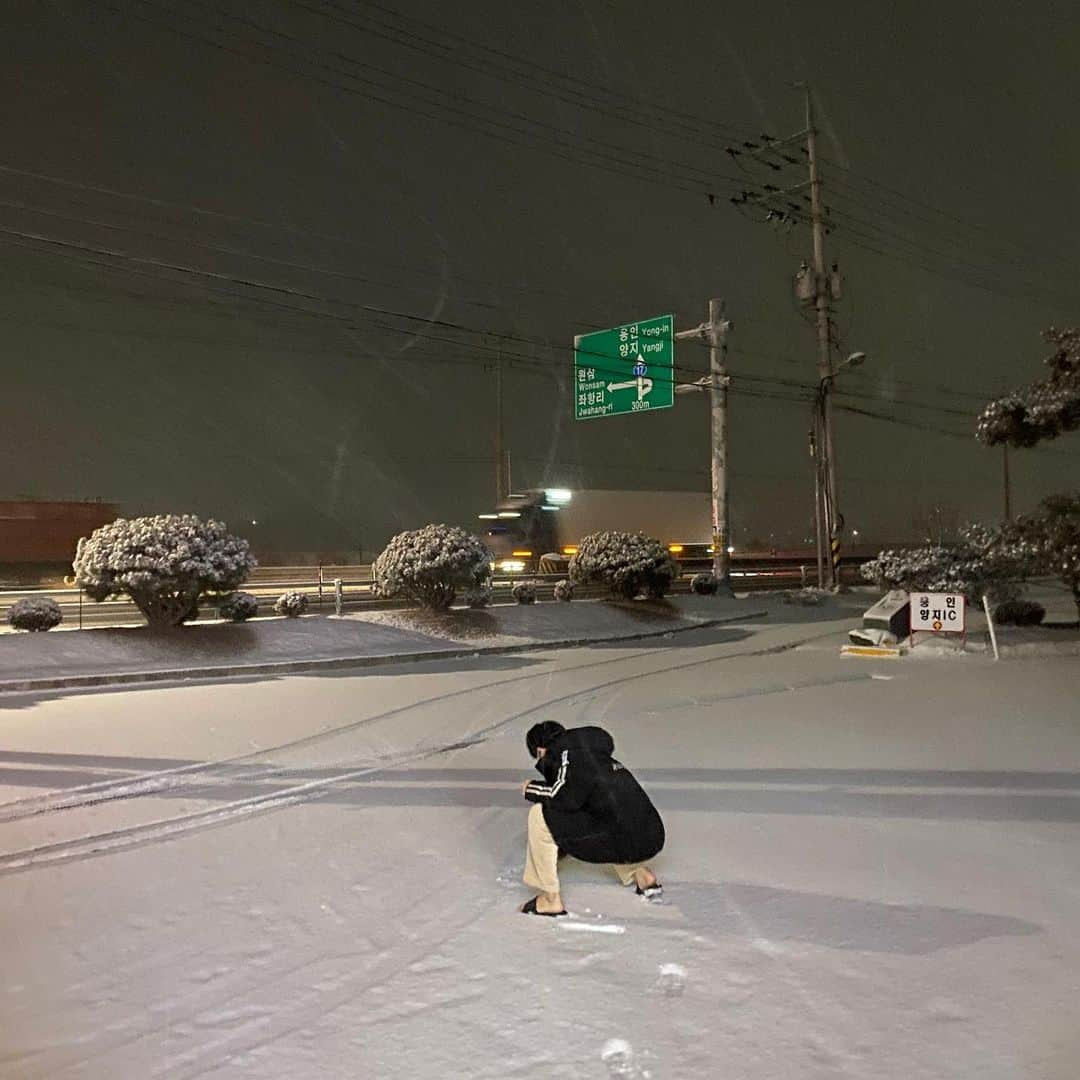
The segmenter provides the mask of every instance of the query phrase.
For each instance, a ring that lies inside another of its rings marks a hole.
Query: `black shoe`
[[[661,899],[663,895],[663,886],[657,880],[653,885],[645,887],[644,889],[639,886],[635,885],[637,897],[638,896],[648,901]]]
[[[565,909],[557,912],[550,912],[538,911],[537,904],[538,897],[534,897],[528,901],[519,909],[521,913],[549,917],[554,917],[567,916],[568,912]]]

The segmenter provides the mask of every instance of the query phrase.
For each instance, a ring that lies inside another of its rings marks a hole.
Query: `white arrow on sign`
[[[650,378],[638,377],[637,379],[621,383],[611,383],[607,384],[607,390],[610,392],[617,390],[630,389],[637,389],[638,393],[638,401],[642,400],[651,390],[653,386],[653,382]]]

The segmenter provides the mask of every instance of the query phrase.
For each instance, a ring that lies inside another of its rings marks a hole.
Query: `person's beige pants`
[[[560,887],[557,870],[558,847],[545,821],[541,804],[532,805],[528,817],[526,860],[523,879],[526,885],[543,893],[559,894]],[[624,886],[633,884],[635,871],[645,867],[645,863],[631,864],[608,864]]]

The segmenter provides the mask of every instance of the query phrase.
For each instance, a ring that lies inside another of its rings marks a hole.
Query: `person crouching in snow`
[[[664,825],[652,802],[627,768],[613,757],[614,743],[610,733],[596,726],[567,729],[553,720],[534,725],[526,735],[526,746],[544,780],[525,782],[522,795],[534,804],[528,815],[527,845],[524,882],[539,893],[520,908],[523,913],[548,916],[566,915],[560,892],[556,861],[564,854],[585,862],[610,865],[624,886],[635,885],[637,894],[647,899],[659,899],[663,889],[646,862],[662,850],[665,838]]]

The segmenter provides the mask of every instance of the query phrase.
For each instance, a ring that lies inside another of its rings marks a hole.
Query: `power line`
[[[898,387],[905,387],[917,390],[931,390],[941,394],[985,402],[995,395],[989,391],[981,392],[960,389],[936,383],[926,383],[889,377],[889,382]],[[769,352],[740,345],[732,345],[729,350],[732,355],[752,358],[756,357],[768,360],[776,360],[789,365],[802,364],[802,358],[786,353]],[[910,343],[915,347],[937,356],[933,351],[915,343]],[[840,341],[841,335],[834,331],[834,336]]]
[[[483,116],[447,103],[444,89],[355,59],[337,51],[332,54],[358,71],[349,73],[310,57],[299,60],[304,67],[297,67],[294,51],[263,42],[239,37],[263,50],[287,56],[292,65],[266,56],[255,56],[215,38],[180,28],[171,19],[153,18],[104,2],[107,8],[255,62],[278,68],[368,100],[492,138],[509,145],[534,149],[570,162],[696,194],[707,194],[727,178],[713,177],[708,170],[580,135],[576,132],[468,98],[465,103],[479,106],[494,115]],[[205,25],[203,21],[174,8],[164,9],[153,0],[132,0],[141,5]],[[264,28],[252,20],[223,13],[229,18],[254,25],[262,32],[291,39],[310,52],[314,47],[279,31]],[[362,73],[371,70],[402,84],[418,86],[422,91],[396,89]],[[213,28],[235,40],[239,35],[215,22]],[[531,131],[496,118],[500,114],[531,127]],[[664,167],[648,165],[644,158],[659,160]],[[337,78],[329,78],[309,68],[329,72]],[[424,107],[405,103],[410,99]]]
[[[878,196],[886,201],[901,202],[918,209],[929,211],[943,221],[947,221],[963,229],[990,237],[995,241],[1011,246],[1017,253],[1043,258],[1048,255],[1063,266],[1074,269],[1074,261],[1055,253],[1028,247],[1001,234],[999,230],[980,223],[968,221],[933,204],[914,198],[898,189],[859,173],[849,167],[827,159],[830,165],[842,171],[852,184],[861,184],[883,194]],[[918,215],[909,210],[909,214],[929,223],[933,223],[933,219]]]
[[[872,230],[868,232],[856,230],[849,230],[853,233],[852,243],[867,250],[902,261],[907,261],[904,256],[898,255],[894,251],[884,250],[880,247],[875,245],[887,244],[890,235],[889,231],[874,223],[865,221],[854,215],[849,215],[854,223],[862,224],[865,229]],[[959,265],[980,273],[986,272],[984,268],[972,263],[968,263],[963,260],[956,260],[954,256],[942,251],[922,245],[906,237],[891,234],[899,243],[912,247],[917,251],[927,252],[933,257],[937,257],[959,263]],[[955,272],[951,274],[943,272],[940,267],[928,266],[924,263],[915,263],[921,267],[946,277],[951,276],[968,284],[993,292],[1003,293],[1007,295],[1019,295],[1025,298],[1038,298],[1038,294],[1028,292],[1010,293],[1006,290],[989,286],[983,281],[974,280],[969,277],[958,276]],[[220,42],[205,38],[200,38],[207,43],[233,52]],[[260,26],[249,19],[241,19],[237,16],[227,15],[227,17],[241,21],[251,25]],[[278,31],[272,31],[264,28],[262,32],[271,33],[298,41],[290,35],[283,35]],[[428,84],[420,83],[416,80],[410,80],[425,88],[436,92],[438,88],[432,87]],[[185,33],[169,23],[168,28],[180,33]],[[697,166],[691,166],[681,163],[683,167],[697,170]],[[167,25],[153,20],[146,20],[155,25]],[[262,42],[258,42],[260,48],[271,48]],[[622,165],[628,165],[627,159],[619,159]],[[147,4],[151,0],[136,0],[136,2]],[[525,120],[531,123],[537,123],[526,116]],[[698,170],[701,174],[705,174],[707,170]],[[356,63],[352,58],[346,57],[351,62]],[[564,134],[568,134],[565,129],[560,129]],[[114,5],[107,5],[118,11]],[[339,89],[349,89],[338,85]],[[522,134],[518,129],[514,129],[518,134]],[[387,73],[396,77],[395,73]]]
[[[420,293],[426,296],[433,295],[431,287],[424,287],[376,277],[333,269],[186,238],[176,237],[167,234],[99,219],[81,217],[35,206],[24,202],[0,200],[0,206],[55,219],[115,231],[120,231],[168,243],[184,245],[213,253],[228,255],[236,258],[253,260],[271,265],[339,279]],[[491,310],[507,310],[506,305],[470,297],[455,291],[454,300],[467,305]],[[545,290],[528,287],[507,285],[506,287],[533,294],[544,295]],[[577,298],[568,293],[548,293],[560,298]],[[413,268],[396,263],[397,268],[409,271]],[[583,320],[577,320],[580,325],[589,325]],[[495,283],[477,282],[497,287]]]
[[[385,6],[365,0],[361,0],[362,6],[373,9],[401,23],[416,26],[435,34],[438,38],[425,37],[383,21],[376,24],[392,31],[393,36],[383,38],[411,48],[420,48],[421,52],[461,64],[461,48],[468,48],[487,56],[503,57],[520,66],[531,67],[543,72],[548,78],[566,79],[584,88],[591,96],[584,104],[594,106],[596,92],[611,92],[606,88],[575,78],[490,47],[481,45],[453,32],[405,15]],[[914,206],[921,206],[937,214],[940,220],[948,220],[970,231],[988,232],[985,226],[969,223],[934,206],[920,202],[901,192],[862,176],[845,166],[838,166],[854,181],[872,186],[884,194],[885,202],[891,197],[901,199]],[[699,146],[701,133],[722,133],[725,127],[689,113],[675,114],[683,121],[689,121],[688,127]],[[368,33],[376,33],[353,20],[338,17],[341,22]],[[773,152],[784,161],[792,165],[796,160],[778,149]],[[332,0],[322,0],[323,4],[340,12],[346,10]],[[637,99],[627,99],[637,107],[660,108]],[[300,0],[291,0],[295,4],[315,13],[319,10]],[[434,47],[437,51],[421,48],[418,42]],[[437,38],[455,41],[452,48]],[[490,70],[473,68],[489,75]],[[522,73],[511,68],[516,77]],[[322,12],[327,19],[335,17]],[[372,16],[360,16],[371,21]],[[542,83],[541,90],[547,90],[546,85]],[[1072,263],[1058,259],[1071,267]]]
[[[904,234],[917,242],[925,243],[925,235],[919,231],[918,221],[933,230],[934,241],[948,245],[978,259],[980,270],[993,277],[1000,276],[1006,269],[1023,275],[1038,287],[1046,288],[1049,281],[1058,282],[1061,271],[1034,264],[1027,258],[974,241],[959,228],[944,227],[927,216],[900,209],[896,210],[886,201],[870,198],[831,178],[830,183],[831,199],[851,214],[849,207],[902,230]]]
[[[959,432],[926,424],[918,421],[900,418],[854,406],[837,404],[836,409],[849,413],[905,427],[929,432],[954,438],[969,440],[974,444],[974,432],[966,433]]]
[[[289,287],[166,261],[54,238],[24,231],[0,228],[0,235],[15,241],[26,240],[53,248],[64,255],[71,255],[111,269],[117,269],[116,265],[93,258],[117,259],[135,264],[136,270],[124,266],[123,271],[155,276],[162,281],[161,271],[172,272],[219,287],[232,285],[271,294],[270,298],[227,290],[225,294],[236,299],[253,300],[313,318],[329,318],[347,325],[359,319],[370,321],[374,315],[403,321],[407,324],[482,337],[492,337],[508,343],[540,346],[549,350],[565,351],[567,346],[494,329],[472,327],[445,319],[420,316],[375,305],[324,296]],[[350,309],[352,315],[341,315],[288,304],[289,299],[305,300]],[[621,368],[605,368],[600,362],[615,359],[604,354],[583,352],[587,356],[595,354],[598,372],[610,374],[625,374]],[[382,328],[395,333],[406,333],[415,337],[416,331],[385,323]],[[473,348],[497,354],[498,346],[476,343]],[[674,378],[656,374],[654,381],[670,381]],[[698,369],[682,369],[698,375]],[[457,346],[464,343],[452,340]]]
[[[317,7],[299,0],[287,0],[293,5],[379,40],[387,41],[421,54],[511,85],[524,86],[559,101],[648,130],[656,134],[680,139],[700,148],[703,137],[731,138],[735,129],[617,92],[608,87],[564,73],[434,25],[375,4],[361,4],[400,22],[421,28],[422,32],[400,28],[391,21],[353,12],[347,12],[341,4],[326,0]],[[662,128],[641,119],[639,114],[646,110],[659,114],[667,126]],[[469,52],[480,55],[483,66],[470,62],[464,54]]]
[[[60,187],[67,190],[100,195],[160,209],[182,211],[228,223],[279,231],[311,240],[328,241],[343,247],[378,248],[376,244],[341,235],[328,234],[280,223],[226,213],[195,204],[169,201],[139,193],[86,184],[50,174],[18,168],[9,164],[0,164],[0,172]],[[493,281],[454,270],[455,279],[486,287],[568,300],[578,300],[580,295],[531,284],[519,285],[505,280]],[[171,242],[197,246],[263,261],[275,261],[271,257],[208,245],[183,237],[146,233]],[[379,265],[389,265],[397,270],[419,276],[441,276],[443,271],[387,260],[380,250]],[[8,201],[0,204],[32,213],[61,218],[65,215],[29,203]],[[135,227],[71,215],[70,220],[112,229],[130,229],[136,232]],[[318,273],[337,274],[324,268],[309,266],[304,268]],[[487,302],[477,301],[477,307]]]
[[[611,86],[583,79],[579,76],[569,74],[489,45],[483,45],[470,38],[406,15],[390,7],[367,0],[358,0],[360,6],[375,10],[394,19],[427,29],[442,38],[455,41],[454,56],[463,46],[486,56],[501,58],[517,65],[535,69],[548,79],[555,79],[580,88],[583,95],[593,98],[600,96],[620,102],[630,109],[646,109],[660,114],[670,123],[685,123],[694,134],[711,132],[726,137],[737,136],[739,132],[751,130],[741,125],[722,124],[696,114],[666,106],[614,90]],[[330,0],[322,1],[340,10],[341,5]]]
[[[187,274],[204,275],[212,279],[234,283],[248,288],[265,289],[297,296],[303,299],[330,304],[342,304],[346,306],[357,306],[350,302],[250,280],[185,266],[181,266],[154,259],[141,259],[127,253],[97,248],[82,244],[69,244],[36,234],[23,233],[12,230],[5,230],[9,236],[65,246],[83,254],[103,255],[112,258],[126,259],[152,266]],[[444,320],[440,321],[424,320],[419,317],[391,311],[371,305],[358,305],[363,310],[400,318],[425,321],[437,325],[452,327],[460,332],[475,334],[492,334],[492,330],[460,326]],[[967,412],[917,401],[908,400],[897,402],[900,406],[926,409],[952,415],[969,416]],[[760,376],[745,376],[752,381],[770,382],[775,385],[786,385],[804,391],[813,391],[813,386],[795,380],[767,379]],[[285,309],[307,316],[327,314],[313,311],[308,308],[297,308],[288,305]],[[196,245],[245,257],[249,254],[228,249],[215,248],[209,245]],[[851,390],[839,391],[849,396],[862,397],[876,401],[876,396],[857,393]],[[562,348],[536,339],[518,339],[534,344],[540,344],[547,348]],[[271,259],[270,262],[282,262],[286,265],[308,270],[317,269],[312,267]],[[92,224],[116,228],[128,228],[105,222],[88,222]],[[399,327],[386,326],[382,327],[392,332],[401,332]],[[688,369],[684,367],[680,369],[699,375],[699,370],[695,368]],[[599,367],[600,371],[615,374],[614,369]],[[230,296],[249,299],[246,295],[229,293]],[[71,218],[65,215],[54,215],[70,220],[87,220]],[[597,360],[609,359],[598,354]],[[19,204],[21,208],[28,208],[23,204]],[[507,340],[512,340],[514,336],[509,336]]]
[[[291,41],[312,52],[316,47],[304,42],[292,35],[288,35],[258,23],[250,19],[246,19],[224,12],[224,17],[255,27],[262,33],[268,33]],[[932,248],[928,248],[909,238],[900,236],[896,238],[899,242],[925,251],[934,256],[955,262],[959,261],[960,265],[966,265],[977,272],[986,272],[983,267],[968,263],[964,260],[956,260],[955,256]],[[612,161],[616,161],[624,175],[631,175],[625,171],[627,167],[638,170],[632,174],[640,178],[649,178],[655,181],[657,177],[646,177],[642,175],[643,171],[650,171],[650,167],[639,164],[636,160],[628,159],[622,157],[612,158],[608,155],[608,165],[601,165],[595,161],[590,161],[586,163],[599,167],[610,167]],[[150,19],[145,19],[154,25],[163,26],[189,37],[193,36],[205,43],[234,52],[238,51],[230,48],[219,41],[208,38],[190,34],[181,30],[171,23],[164,23]],[[987,286],[986,282],[974,281],[969,278],[963,278],[954,273],[950,275],[943,272],[939,267],[928,267],[923,264],[917,264],[924,268],[946,277],[951,276],[968,284],[994,292],[1003,292],[1000,288],[996,289]],[[900,258],[893,252],[883,251],[879,248],[873,246],[874,236],[856,232],[856,236],[861,236],[861,242],[857,240],[853,241],[855,245],[878,254]],[[576,133],[563,129],[559,129],[521,114],[508,114],[528,124],[537,125],[559,133],[564,137],[576,138]],[[441,99],[445,97],[441,89],[417,80],[406,79],[405,81],[414,85],[418,86],[439,96],[440,101],[433,102],[427,99],[422,99],[425,105],[436,107],[440,107]],[[712,179],[712,173],[708,170],[704,170],[684,162],[676,162],[676,167],[680,169],[687,169],[697,173],[701,176],[707,176]],[[682,184],[681,190],[688,190],[701,191],[701,180],[684,173],[683,180],[690,180],[693,186],[689,188]],[[334,74],[341,75],[355,80],[357,76],[345,74],[336,69],[330,69],[324,64],[320,64],[316,61],[307,60],[304,62],[314,64],[326,70],[333,70]],[[397,73],[385,69],[377,68],[376,70],[389,77],[401,81],[403,77]],[[381,8],[377,5],[370,5],[383,12],[399,19],[408,19],[406,17],[394,12],[390,9]],[[886,230],[872,222],[863,221],[863,225],[873,231],[884,232],[888,234]],[[360,63],[353,58],[341,53],[333,53],[346,62],[355,65]],[[305,4],[301,4],[302,7],[328,18],[335,17]],[[480,118],[468,113],[464,113],[472,120],[479,120],[483,123],[498,123],[487,118]],[[478,102],[473,99],[463,99],[482,108],[491,108],[486,102]],[[136,2],[154,6],[158,11],[162,10],[160,5],[153,4],[151,0],[136,0]],[[349,92],[353,92],[355,88],[343,86],[339,83],[335,83],[336,88]],[[1019,295],[1024,298],[1039,298],[1038,294],[1020,292]],[[659,158],[654,155],[646,155],[667,165],[672,164],[665,158]],[[518,129],[520,128],[509,128],[515,135],[522,136],[528,134]],[[269,49],[274,48],[261,41],[256,44],[263,49]],[[735,182],[734,178],[728,177],[717,177],[724,182]],[[620,152],[625,152],[626,148],[613,146],[608,144],[610,148]],[[669,181],[675,173],[669,169],[664,171]],[[566,160],[578,161],[578,158],[568,158],[564,155],[556,154]],[[387,102],[395,107],[403,107],[400,102]],[[492,135],[493,133],[489,131],[474,128],[470,130],[481,130],[481,133]],[[249,59],[255,59],[246,53],[238,53]],[[883,243],[882,239],[879,235],[875,241],[879,244]],[[180,12],[181,17],[190,19],[192,17]],[[264,58],[259,62],[274,63]],[[1004,295],[1016,295],[1018,294],[1005,292]],[[119,10],[113,5],[109,5],[115,10]],[[210,6],[202,3],[203,8]],[[661,170],[651,169],[654,173]],[[173,9],[168,9],[169,13],[173,13]],[[218,22],[218,28],[224,30]],[[454,110],[460,114],[463,110]],[[371,65],[364,65],[367,70]],[[430,39],[422,39],[430,43]],[[338,5],[338,11],[342,9]],[[278,48],[278,52],[284,51]],[[853,216],[856,221],[860,220]],[[588,152],[592,152],[590,147]],[[195,1],[201,3],[201,0]],[[299,0],[295,0],[298,4]],[[507,125],[499,125],[505,127]]]
[[[833,213],[857,225],[862,226],[861,230],[843,226],[839,231],[840,236],[854,235],[878,243],[898,243],[912,249],[917,254],[928,255],[966,271],[973,271],[997,282],[1003,281],[1004,277],[998,268],[978,264],[938,248],[903,235],[887,227],[865,219],[842,209],[836,209]],[[976,287],[1000,294],[1029,299],[1051,298],[1059,302],[1072,303],[1074,298],[1066,294],[1039,287],[1008,290],[1001,285],[989,284],[985,281],[951,271],[947,273],[936,267],[930,267],[931,272],[944,276],[952,276]]]
[[[363,275],[288,260],[186,238],[182,239],[136,227],[102,220],[88,219],[33,206],[26,203],[0,200],[0,206],[54,219],[88,225],[113,231],[121,231],[164,242],[181,244],[209,252],[245,259],[319,275],[333,277],[352,282],[378,285],[419,292],[430,295],[430,289]],[[459,301],[471,305],[495,309],[500,306],[483,301],[458,297]]]
[[[562,352],[566,347],[539,339],[460,324],[447,320],[437,320],[384,308],[337,299],[216,272],[94,247],[1,228],[0,235],[40,242],[72,250],[79,255],[98,255],[132,261],[137,265],[209,278],[213,282],[237,285],[324,303],[357,308],[368,316],[383,316],[471,335],[492,336],[504,343],[524,344]],[[808,402],[813,400],[815,385],[801,380],[748,374],[738,375],[734,392],[754,396],[755,392],[742,383],[754,383],[795,393],[756,394],[776,400]],[[515,362],[537,366],[550,371],[550,363],[525,354],[508,352],[504,344],[497,345],[471,344],[472,351],[491,356],[500,355]],[[906,400],[893,403],[902,407],[918,408],[968,418],[968,412],[917,401]],[[701,374],[702,368],[676,365],[670,378],[660,373],[653,373],[653,381],[664,382]],[[623,375],[622,369],[605,366],[601,362],[615,359],[601,353],[596,353],[596,370],[607,375]],[[340,316],[287,305],[285,310],[312,317],[331,317],[341,321],[351,321]],[[425,332],[424,341],[434,341],[461,347],[465,342]],[[843,396],[876,400],[877,396],[848,389],[836,391]],[[377,327],[392,333],[412,333],[390,323],[376,322]],[[232,297],[250,299],[246,295],[229,292]],[[700,343],[690,340],[682,344],[700,347]]]
[[[740,384],[738,376],[729,391],[733,394],[749,398],[800,405],[804,407],[812,402],[813,386],[788,380],[771,380],[779,386],[779,391],[757,390]],[[837,404],[839,410],[866,418],[953,438],[972,439],[974,435],[955,431],[850,405]],[[555,375],[550,363],[526,354],[508,352],[505,348],[480,344],[470,346],[473,352],[482,352],[475,360],[465,357],[461,362],[481,367],[490,363],[492,356],[500,355],[513,362]],[[386,311],[388,315],[447,327],[468,333],[489,335],[509,341],[538,345],[546,349],[564,351],[566,346],[552,344],[542,340],[467,327],[439,320],[429,320],[396,312]],[[288,311],[314,317],[329,317],[347,323],[351,321],[345,317],[283,305],[272,306],[282,306]],[[454,339],[442,339],[425,336],[425,340],[441,340],[459,347],[468,344]],[[80,253],[89,250],[79,245],[70,245],[57,241],[47,241],[66,247],[75,247]],[[400,328],[385,323],[381,328],[398,333],[406,332]],[[166,268],[197,274],[202,272],[176,266]],[[600,371],[606,371],[611,374],[622,374],[622,369],[606,369],[598,367]],[[1053,456],[1078,456],[1067,452],[1053,452]],[[433,355],[429,357],[446,363],[445,357]],[[690,373],[697,373],[698,369],[675,368]],[[227,294],[242,299],[249,299],[241,294]],[[0,235],[7,234],[12,231],[0,229]],[[665,377],[657,375],[655,379],[666,381]],[[251,283],[255,287],[269,287],[256,283]],[[243,280],[224,278],[244,284]],[[222,275],[211,274],[213,278],[226,277]],[[601,354],[597,354],[599,359],[609,359]],[[770,381],[757,376],[758,381]],[[926,409],[934,406],[920,405]],[[150,265],[162,265],[152,261]],[[340,301],[326,301],[333,304]],[[956,410],[937,410],[952,412]]]
[[[979,266],[978,270],[997,276],[1002,260],[1030,276],[1051,271],[1031,266],[1030,255],[1033,250],[1011,242],[997,230],[991,233],[988,227],[966,221],[933,205],[913,198],[894,188],[863,176],[848,167],[818,155],[842,174],[830,176],[828,184],[832,200],[846,201],[901,228],[909,228],[912,220],[931,225],[939,236],[951,231],[958,239],[954,242],[966,252],[977,253],[990,260],[990,267]],[[770,149],[767,145],[748,154],[733,148],[728,151],[736,163],[749,178],[754,176],[744,165],[744,158],[780,171],[800,162],[788,155],[781,155],[786,165],[762,157]],[[795,193],[796,189],[783,190],[778,184],[769,184],[760,192],[743,192],[761,203],[770,198],[779,202]],[[780,216],[792,219],[791,210],[797,218],[801,212],[795,203],[783,202]],[[1071,267],[1073,262],[1052,254],[1057,263]],[[864,191],[867,187],[873,189],[872,200]],[[802,222],[806,222],[806,212],[801,211]],[[800,200],[805,203],[808,197],[802,193]],[[920,241],[904,238],[917,246]],[[1038,251],[1037,257],[1041,258],[1047,253]],[[1010,254],[1005,249],[1011,246],[1014,252]],[[987,235],[995,242],[988,245]],[[1016,253],[1022,253],[1025,257],[1022,261]],[[973,234],[980,238],[973,242]]]
[[[1013,290],[990,284],[967,275],[939,267],[913,256],[909,253],[899,253],[882,246],[881,239],[849,227],[841,233],[841,237],[852,246],[880,256],[894,262],[923,270],[943,279],[956,281],[988,294],[1010,299],[1033,300],[1044,304],[1047,299],[1047,294],[1029,290]],[[1070,302],[1066,297],[1054,297],[1055,303]]]
[[[847,220],[849,224],[832,222],[829,231],[856,247],[895,261],[927,271],[947,280],[954,280],[989,293],[1014,299],[1034,300],[1039,302],[1074,303],[1074,297],[1039,287],[1008,288],[1004,283],[1005,279],[998,269],[974,263],[901,234],[843,209],[831,209],[829,214]],[[784,193],[764,189],[760,192],[743,191],[740,203],[758,204],[769,210],[769,200],[777,201]],[[788,221],[808,226],[807,211],[789,202],[783,210],[770,209],[770,213],[778,214]],[[946,265],[926,261],[927,256]]]
[[[179,210],[232,223],[255,226],[306,237],[328,241],[347,246],[370,246],[350,238],[289,225],[215,210],[195,204],[170,201],[150,196],[77,181],[47,173],[19,168],[8,164],[0,164],[0,172],[40,181],[75,190],[99,194],[121,199],[140,202],[160,209]]]

